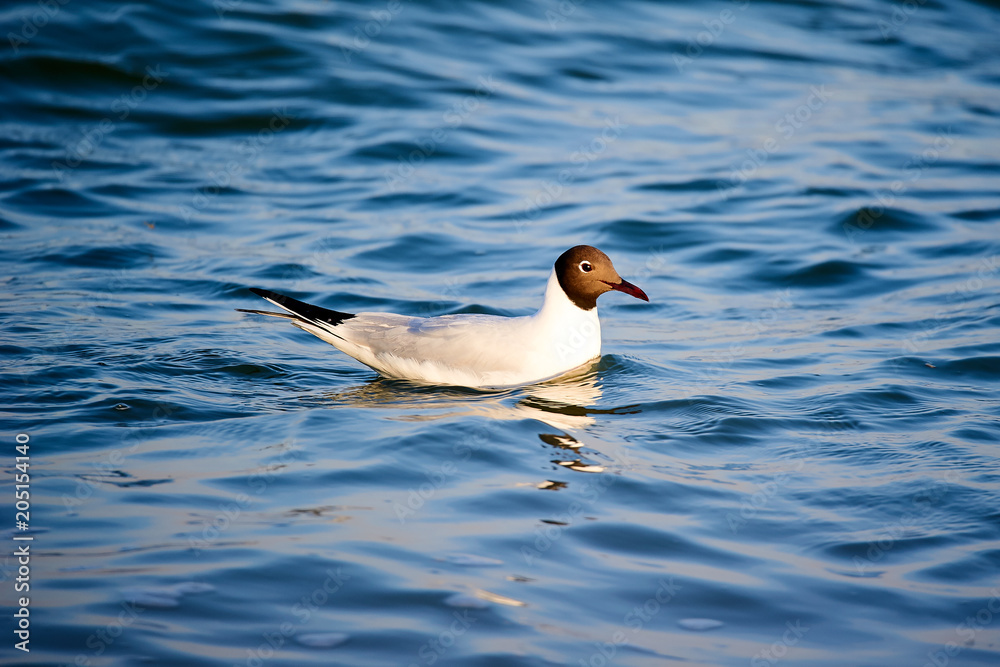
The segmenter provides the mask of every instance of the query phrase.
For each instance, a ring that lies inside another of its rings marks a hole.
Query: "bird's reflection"
[[[595,362],[543,383],[491,392],[455,387],[428,386],[381,378],[341,392],[326,394],[325,399],[354,407],[392,409],[401,412],[391,418],[412,421],[430,421],[465,416],[475,416],[498,420],[515,420],[532,419],[543,423],[559,432],[539,434],[539,438],[557,451],[559,458],[552,462],[567,469],[583,472],[604,472],[603,466],[585,462],[579,452],[586,444],[588,429],[596,425],[595,415],[635,412],[630,406],[608,410],[597,407],[602,397],[599,376],[600,362]],[[562,483],[552,482],[547,488],[562,489]]]

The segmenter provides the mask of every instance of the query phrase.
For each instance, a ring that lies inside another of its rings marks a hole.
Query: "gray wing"
[[[430,362],[444,366],[499,371],[517,369],[524,361],[520,330],[527,318],[519,317],[515,318],[476,314],[449,315],[430,318],[423,318],[381,313],[358,313],[355,317],[337,326],[337,334],[349,342],[366,347],[377,357],[389,356]]]

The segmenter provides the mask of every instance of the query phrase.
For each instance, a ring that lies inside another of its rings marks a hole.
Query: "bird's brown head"
[[[567,296],[575,305],[584,310],[590,310],[596,307],[596,300],[603,293],[614,290],[628,294],[648,302],[648,297],[640,288],[622,279],[615,269],[611,260],[604,252],[592,246],[578,245],[564,252],[555,263],[555,271],[560,285]]]

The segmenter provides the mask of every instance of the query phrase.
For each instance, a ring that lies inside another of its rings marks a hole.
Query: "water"
[[[30,437],[30,653],[18,652],[8,619],[0,654],[8,665],[828,665],[995,665],[1000,663],[1000,472],[998,468],[1000,349],[1000,18],[995,5],[974,3],[555,3],[373,3],[244,1],[128,4],[72,1],[4,5],[0,121],[4,489],[13,486],[15,435]],[[649,304],[614,294],[601,298],[605,354],[594,368],[561,382],[494,393],[387,382],[303,331],[233,310],[263,306],[248,286],[280,290],[331,308],[420,314],[533,312],[557,254],[577,242],[598,245],[653,299]],[[15,609],[14,500],[5,490],[1,599]]]

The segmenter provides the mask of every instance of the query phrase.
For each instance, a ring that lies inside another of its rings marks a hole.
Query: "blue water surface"
[[[6,613],[0,657],[4,665],[261,667],[265,665],[675,665],[944,666],[1000,664],[1000,11],[988,2],[653,2],[337,2],[329,0],[197,0],[185,2],[11,1],[0,7],[0,397],[3,470],[0,591]],[[593,367],[556,382],[492,393],[389,381],[285,322],[234,312],[265,305],[246,288],[262,286],[337,310],[522,315],[537,309],[554,258],[579,242],[600,246],[652,298],[649,304],[614,293],[601,298],[605,353]],[[30,541],[30,653],[16,649],[17,546]],[[17,434],[30,445],[30,522],[22,532],[14,521]]]

